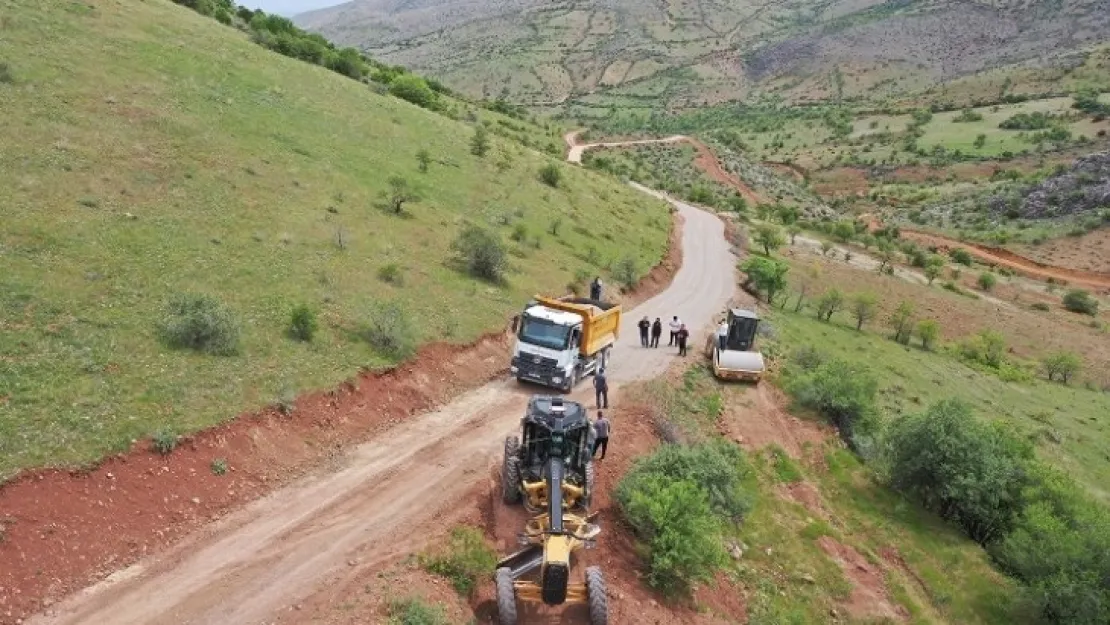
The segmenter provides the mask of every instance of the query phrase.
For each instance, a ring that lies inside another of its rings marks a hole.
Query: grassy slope
[[[483,162],[468,153],[472,128],[372,92],[364,85],[258,48],[235,31],[163,0],[84,4],[60,1],[16,0],[5,12],[0,57],[11,64],[16,83],[0,85],[2,151],[0,155],[0,257],[0,479],[25,466],[82,463],[124,447],[162,425],[185,431],[208,426],[296,390],[333,385],[363,367],[387,362],[351,335],[377,300],[398,298],[408,305],[423,339],[463,341],[496,327],[534,291],[561,289],[577,269],[588,268],[583,250],[596,245],[603,264],[629,252],[645,269],[664,253],[668,222],[666,206],[595,174],[564,166],[564,185],[556,191],[537,182],[536,170],[551,159],[498,140]],[[214,293],[230,304],[245,322],[242,356],[219,359],[169,351],[157,343],[154,324],[168,295],[184,290]],[[511,244],[514,269],[505,288],[477,282],[451,269],[449,245],[464,220],[490,224],[505,235],[519,222],[530,232],[527,245]],[[389,216],[376,206],[394,173],[422,186],[424,201],[412,204],[409,218]],[[303,301],[321,310],[322,331],[313,345],[296,344],[283,336],[290,308]],[[405,267],[403,288],[376,280],[376,269],[392,261]],[[418,174],[415,153],[426,147],[436,160],[427,174]],[[546,229],[557,216],[565,222],[556,239]],[[504,172],[495,165],[505,153],[513,165]],[[348,243],[342,251],[334,241],[341,227]],[[622,234],[608,241],[588,232]]]
[[[783,350],[811,344],[837,358],[867,363],[880,380],[880,407],[886,415],[894,416],[923,410],[929,404],[948,397],[958,397],[970,402],[981,417],[1005,421],[1035,442],[1039,453],[1087,486],[1097,497],[1106,500],[1110,495],[1106,488],[1110,475],[1110,441],[1106,434],[1105,415],[1110,414],[1110,395],[1078,387],[1040,381],[1025,383],[1004,382],[997,376],[970,368],[951,356],[901,346],[883,336],[867,331],[860,333],[835,320],[830,324],[819,322],[811,316],[777,312],[770,318]]]
[[[869,471],[847,451],[831,443],[822,449],[809,448],[805,456],[821,458],[818,462],[782,460],[771,446],[752,455],[755,472],[748,484],[756,495],[752,512],[735,536],[746,548],[742,559],[731,564],[728,575],[744,585],[749,624],[799,624],[828,622],[831,608],[845,615],[841,604],[849,597],[851,583],[817,543],[821,536],[829,536],[855,549],[885,574],[885,583],[893,602],[904,607],[914,623],[1010,623],[1011,583],[992,569],[982,550],[951,527],[876,482]],[[647,387],[651,397],[668,407],[667,418],[694,436],[717,436],[716,414],[720,410],[743,410],[753,402],[754,389],[748,385],[722,384],[713,379],[704,366],[696,365],[685,373],[681,385],[657,382]],[[789,483],[803,480],[814,486],[829,520],[822,520],[818,512],[786,498],[778,491]],[[883,563],[881,552],[893,549],[904,558],[906,569]]]

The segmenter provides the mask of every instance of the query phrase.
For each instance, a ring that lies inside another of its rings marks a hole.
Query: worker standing
[[[651,323],[646,314],[638,324],[640,335],[641,343],[643,347],[649,347],[649,331],[651,327]]]
[[[686,356],[687,350],[687,341],[689,337],[689,333],[684,324],[682,324],[676,335],[676,340],[678,344],[678,354],[681,356]]]
[[[599,276],[596,276],[590,285],[590,297],[591,299],[600,301],[602,293],[602,282]]]
[[[590,458],[596,456],[598,449],[601,448],[601,459],[604,459],[607,451],[610,429],[610,422],[599,409],[597,419],[593,424],[596,435]]]
[[[676,342],[677,334],[680,329],[683,325],[678,316],[676,315],[672,317],[672,321],[669,323],[670,331],[670,335],[669,346],[674,346]]]
[[[662,331],[662,324],[660,318],[657,317],[652,325],[651,332],[651,348],[657,348],[658,346]]]
[[[599,369],[594,377],[594,383],[596,403],[598,409],[604,408],[608,408],[608,384],[604,369]]]

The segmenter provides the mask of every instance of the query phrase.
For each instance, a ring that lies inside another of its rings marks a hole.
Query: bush
[[[1055,353],[1044,357],[1042,361],[1042,368],[1049,381],[1059,380],[1066,384],[1068,383],[1069,379],[1079,372],[1082,366],[1082,362],[1079,356],[1072,352],[1063,351]]]
[[[980,289],[987,292],[991,291],[997,283],[997,279],[995,275],[989,272],[984,272],[979,275],[977,282]]]
[[[1079,289],[1068,291],[1063,298],[1063,304],[1066,309],[1070,311],[1089,315],[1093,316],[1097,315],[1099,302],[1086,291]]]
[[[972,262],[972,256],[965,248],[954,248],[949,253],[950,258],[955,262],[967,266],[971,266]]]
[[[222,476],[226,474],[228,470],[228,465],[226,459],[220,458],[215,458],[210,464],[210,469],[213,474],[217,476]]]
[[[877,297],[872,293],[859,293],[854,296],[851,303],[851,310],[853,317],[856,321],[856,329],[861,331],[863,326],[875,316],[878,302]]]
[[[630,290],[636,286],[640,278],[640,274],[637,259],[631,255],[627,255],[618,260],[612,271],[614,279],[627,290]]]
[[[390,208],[394,214],[399,214],[403,212],[403,207],[405,203],[419,201],[419,195],[406,178],[396,175],[390,177],[388,181],[390,189],[388,193]]]
[[[404,282],[404,277],[403,268],[397,263],[389,263],[380,267],[377,272],[378,279],[384,282],[398,286],[403,286]]]
[[[785,262],[769,258],[757,256],[749,256],[749,258],[741,264],[740,268],[747,276],[746,285],[754,288],[759,292],[764,293],[768,303],[772,303],[776,294],[786,289],[787,284],[786,277],[789,267]]]
[[[892,486],[918,501],[925,507],[958,526],[975,541],[986,545],[1004,536],[1013,526],[1023,506],[1023,491],[1031,482],[1025,465],[1034,457],[1032,447],[995,426],[979,421],[966,403],[957,399],[947,399],[934,404],[924,413],[904,417],[892,422],[888,440],[890,480]]]
[[[915,312],[913,305],[907,301],[901,301],[898,306],[891,314],[888,319],[889,324],[895,333],[893,339],[897,342],[903,344],[908,344],[910,340],[914,325],[913,319]]]
[[[561,179],[562,173],[557,164],[550,163],[540,168],[539,173],[539,177],[540,181],[549,186],[555,188],[559,186]]]
[[[239,353],[240,325],[233,312],[213,296],[199,294],[183,293],[174,295],[168,302],[165,316],[159,325],[159,332],[163,341],[170,347],[180,349],[189,349],[208,354],[227,356]]]
[[[480,580],[487,579],[497,563],[497,556],[486,544],[481,531],[474,527],[460,526],[453,529],[447,546],[442,553],[422,556],[422,564],[427,571],[447,578],[459,594],[468,597],[472,595]]]
[[[406,309],[397,301],[377,305],[371,312],[370,317],[362,333],[365,340],[379,353],[397,360],[407,359],[415,353],[418,340],[417,332]]]
[[[450,625],[450,622],[442,606],[429,604],[418,598],[410,598],[392,602],[389,608],[389,625]]]
[[[497,234],[480,226],[471,224],[464,228],[452,244],[452,249],[458,254],[468,273],[476,277],[493,282],[497,282],[502,280],[507,267],[507,255],[504,245]]]
[[[290,336],[297,340],[308,342],[312,340],[318,327],[316,313],[309,306],[301,304],[294,308],[291,314],[289,330]]]
[[[842,293],[837,289],[833,288],[825,292],[817,301],[817,318],[826,322],[831,321],[831,316],[841,309],[844,303],[844,298]]]
[[[937,321],[932,319],[925,319],[918,322],[916,329],[916,333],[922,344],[922,348],[926,350],[931,350],[937,339],[939,337],[940,327]]]
[[[637,461],[617,486],[615,496],[621,511],[647,548],[648,582],[653,586],[670,594],[688,594],[695,583],[709,580],[728,559],[723,549],[721,535],[724,524],[739,522],[750,509],[751,500],[742,483],[750,472],[743,453],[734,445],[722,439],[696,445],[665,445],[653,454]]]
[[[152,450],[162,455],[169,455],[176,447],[178,439],[177,434],[173,431],[169,429],[163,428],[154,433],[152,437],[151,446]]]
[[[808,370],[791,370],[787,376],[786,389],[800,405],[816,411],[831,421],[838,429],[843,440],[854,450],[859,452],[863,438],[873,433],[875,410],[875,397],[878,387],[877,378],[865,367],[858,364],[834,359],[822,363]]]
[[[961,342],[958,353],[964,360],[995,368],[999,368],[1003,364],[1006,351],[1005,337],[996,331],[985,330],[974,336]]]
[[[14,77],[10,67],[8,63],[0,62],[0,84],[9,84],[14,83]]]
[[[412,74],[403,74],[396,77],[390,82],[389,89],[390,94],[414,104],[423,108],[431,109],[435,108],[438,95],[431,89],[423,78]]]
[[[489,149],[490,145],[488,134],[484,126],[478,125],[472,138],[470,148],[472,154],[480,158],[485,156]]]

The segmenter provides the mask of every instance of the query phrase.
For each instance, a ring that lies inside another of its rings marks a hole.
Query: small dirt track
[[[349,567],[372,567],[420,548],[430,532],[442,528],[442,520],[454,511],[474,485],[488,479],[487,461],[499,454],[504,436],[514,431],[530,394],[547,391],[506,380],[495,382],[464,395],[440,410],[411,418],[349,454],[336,472],[312,476],[282,489],[209,526],[158,555],[119,572],[27,621],[26,625],[253,624],[273,622]],[[700,345],[698,335],[726,305],[736,286],[735,264],[718,217],[674,201],[683,218],[683,264],[668,289],[626,313],[609,377],[616,385],[660,374],[677,357],[671,348],[641,349],[635,324],[644,315],[666,317],[677,313],[694,331],[693,345]],[[574,396],[593,405],[589,380],[585,380]],[[615,423],[621,420],[619,407],[611,412]]]

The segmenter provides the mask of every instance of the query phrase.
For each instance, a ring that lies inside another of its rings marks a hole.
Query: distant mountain
[[[1016,65],[1055,66],[1077,64],[1081,49],[1110,40],[1110,0],[672,0],[665,2],[642,0],[558,1],[542,0],[356,0],[342,5],[296,16],[297,23],[345,44],[356,45],[383,59],[435,75],[450,85],[471,95],[506,96],[523,103],[559,102],[569,99],[598,104],[680,105],[725,100],[772,89],[792,100],[912,91],[995,67]]]

